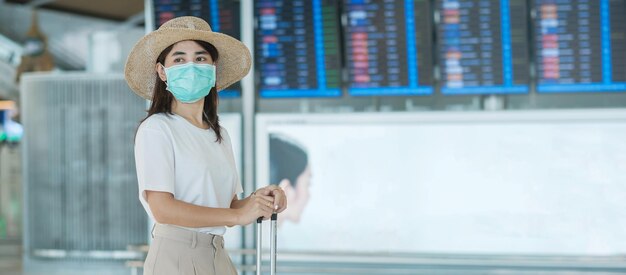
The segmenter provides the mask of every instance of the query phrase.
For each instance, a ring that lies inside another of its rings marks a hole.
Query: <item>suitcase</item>
[[[276,248],[277,226],[277,213],[273,213],[271,217],[270,238],[270,275],[276,275],[276,255],[277,253]],[[262,265],[262,222],[263,220],[262,217],[257,219],[257,240],[256,263],[256,275],[261,275]]]

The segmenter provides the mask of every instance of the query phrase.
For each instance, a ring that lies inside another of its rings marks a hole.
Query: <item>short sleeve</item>
[[[135,141],[135,159],[138,182],[140,200],[149,215],[152,216],[150,209],[147,204],[145,190],[167,192],[175,194],[175,174],[174,151],[172,142],[163,131],[144,127],[140,127],[137,133]]]

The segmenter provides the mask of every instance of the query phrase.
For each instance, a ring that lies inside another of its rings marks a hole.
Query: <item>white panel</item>
[[[329,251],[429,252],[444,253],[613,255],[626,253],[625,237],[626,228],[626,144],[626,111],[615,110],[523,112],[323,115],[261,115],[257,117],[257,182],[261,185],[268,185],[268,134],[283,134],[303,145],[307,149],[312,175],[308,192],[297,193],[309,197],[299,221],[287,220],[282,224],[279,234],[279,247],[286,250]],[[296,209],[302,197],[294,197],[288,204]]]

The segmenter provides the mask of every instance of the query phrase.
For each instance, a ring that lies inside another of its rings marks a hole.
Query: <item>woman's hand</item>
[[[238,213],[239,213],[238,218],[239,222],[237,223],[241,225],[246,225],[251,223],[261,217],[265,219],[269,219],[274,211],[274,197],[255,192],[247,199],[243,201],[244,203],[242,207],[237,209]]]
[[[263,195],[264,196],[269,196],[273,197],[273,208],[275,212],[280,213],[286,209],[287,207],[287,201],[284,190],[278,186],[276,185],[270,185],[265,187],[261,188],[254,192],[254,193]]]

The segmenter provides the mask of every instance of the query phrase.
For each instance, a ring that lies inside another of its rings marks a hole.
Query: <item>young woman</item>
[[[220,126],[217,112],[218,92],[243,78],[249,72],[251,60],[249,50],[239,41],[229,36],[211,31],[210,26],[204,21],[195,17],[180,17],[169,21],[158,29],[142,38],[131,51],[126,64],[125,77],[132,90],[144,98],[152,101],[147,116],[140,124],[135,139],[135,157],[139,188],[139,198],[149,216],[156,221],[152,242],[144,266],[144,274],[238,274],[225,250],[222,236],[228,226],[249,224],[259,217],[268,218],[274,212],[282,212],[287,204],[283,190],[275,186],[261,188],[245,199],[239,200],[237,194],[243,192],[235,165],[231,142],[228,132]]]

